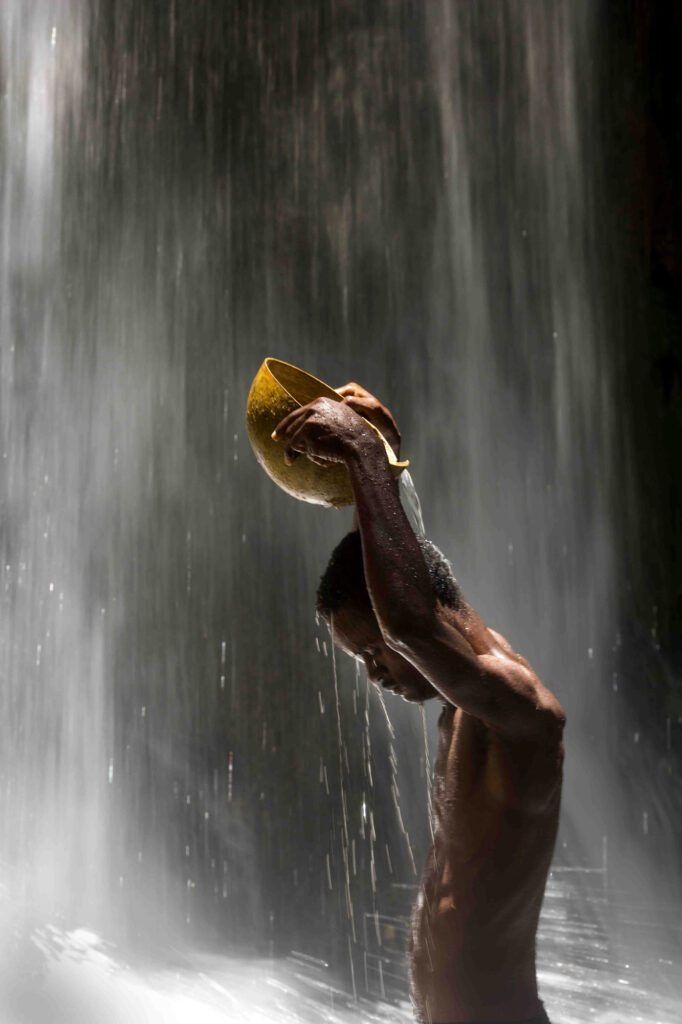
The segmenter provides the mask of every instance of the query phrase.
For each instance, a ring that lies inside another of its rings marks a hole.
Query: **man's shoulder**
[[[522,743],[546,745],[554,748],[562,743],[566,720],[566,712],[557,697],[541,680],[526,660],[514,653],[510,656],[505,652],[493,656],[488,662],[488,669],[506,683],[509,689],[525,699],[519,705],[521,712],[514,720],[510,738]],[[503,727],[498,731],[505,732]]]

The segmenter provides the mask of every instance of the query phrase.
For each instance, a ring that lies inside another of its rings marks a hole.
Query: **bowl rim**
[[[273,371],[270,364],[278,364],[294,371],[319,385],[327,393],[319,397],[329,397],[336,401],[342,402],[343,400],[336,390],[320,379],[297,366],[275,357],[266,357],[263,364],[275,381],[298,406],[302,408],[302,403],[292,394]]]

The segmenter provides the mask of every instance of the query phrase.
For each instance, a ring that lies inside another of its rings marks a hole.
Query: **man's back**
[[[439,743],[434,786],[435,836],[413,913],[410,950],[412,996],[421,1018],[427,1022],[524,1020],[540,1013],[535,971],[535,933],[558,824],[563,753],[560,738],[512,738],[459,709],[446,705],[439,721]]]

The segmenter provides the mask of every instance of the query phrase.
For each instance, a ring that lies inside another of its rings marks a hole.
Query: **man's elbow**
[[[560,703],[551,693],[536,703],[536,724],[540,730],[547,738],[558,742],[562,741],[564,729],[566,724],[566,712]]]

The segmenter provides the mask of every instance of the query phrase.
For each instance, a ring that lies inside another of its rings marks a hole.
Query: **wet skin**
[[[560,736],[510,737],[443,701],[434,782],[434,843],[430,849],[412,916],[409,951],[412,1001],[422,1021],[524,1020],[540,1013],[535,966],[535,933],[558,824],[563,754]],[[328,622],[333,640],[340,649],[364,662],[368,676],[375,684],[415,703],[441,696],[414,666],[386,644],[370,606],[338,608]],[[502,637],[477,622],[476,641],[479,646],[488,634],[491,646],[513,653]],[[443,608],[443,613],[461,621],[475,614],[466,606],[458,613]]]
[[[371,607],[359,608],[340,608],[332,616],[329,625],[333,640],[337,647],[364,663],[368,678],[383,689],[396,693],[407,701],[419,703],[439,695],[436,691],[413,665],[386,644]]]
[[[275,430],[275,439],[283,441],[288,458],[296,451],[318,461],[345,461],[356,500],[356,523],[361,535],[367,604],[338,609],[329,621],[336,644],[365,662],[371,679],[407,700],[419,702],[437,696],[442,702],[434,786],[435,832],[413,913],[409,951],[412,999],[420,1020],[427,1022],[517,1021],[540,1013],[535,966],[535,934],[558,823],[562,769],[564,712],[556,698],[544,687],[528,663],[497,633],[487,628],[466,602],[457,610],[439,605],[418,544],[401,505],[383,446],[349,405],[321,399],[289,415]]]

